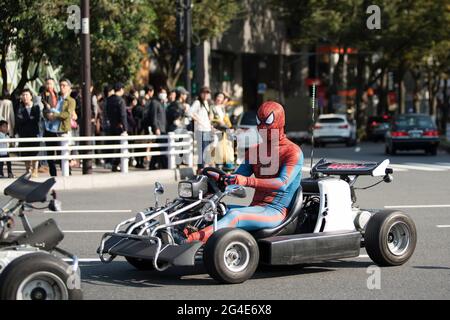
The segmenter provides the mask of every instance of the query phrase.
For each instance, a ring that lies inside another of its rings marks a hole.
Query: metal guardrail
[[[0,148],[0,152],[6,152],[10,153],[35,151],[40,152],[54,151],[61,154],[56,155],[28,156],[30,157],[14,156],[0,159],[4,162],[54,160],[61,160],[62,176],[69,176],[69,164],[70,160],[79,159],[94,159],[121,158],[121,163],[120,167],[123,174],[129,172],[128,162],[131,157],[137,157],[161,155],[166,155],[168,158],[168,165],[169,169],[175,169],[177,165],[182,162],[192,167],[194,161],[193,157],[194,145],[193,134],[190,132],[181,134],[171,133],[165,135],[147,135],[131,136],[127,135],[111,136],[73,137],[66,134],[59,137],[44,138],[39,137],[35,138],[12,138],[0,140],[0,144],[14,144],[24,142],[37,142],[41,143],[50,142],[60,142],[60,145],[52,146],[24,147],[16,147]],[[130,152],[130,150],[141,149],[150,149],[164,147],[168,150],[158,151]],[[95,144],[92,142],[111,142],[119,142],[120,143],[104,144]],[[166,143],[156,143],[151,141],[167,139]],[[108,153],[93,153],[101,150],[112,150]],[[73,144],[76,142],[84,142],[87,144],[79,145]],[[71,154],[72,151],[81,151],[81,154]],[[130,145],[129,141],[138,141]]]

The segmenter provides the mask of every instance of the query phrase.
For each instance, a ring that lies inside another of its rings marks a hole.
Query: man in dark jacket
[[[21,142],[19,145],[20,148],[33,147],[39,147],[40,143],[38,137],[40,133],[39,124],[41,117],[41,111],[39,106],[33,103],[31,91],[27,88],[22,90],[21,97],[21,103],[16,114],[16,119],[15,119],[17,135],[21,138],[36,138],[37,142]],[[33,177],[37,177],[37,161],[25,161],[26,171],[32,173]],[[37,155],[38,151],[28,151],[26,152],[21,152],[19,156],[26,157],[32,157]]]
[[[166,113],[165,109],[163,105],[162,97],[166,90],[162,88],[159,92],[158,97],[151,100],[148,108],[148,122],[153,134],[158,136],[166,134]],[[157,155],[152,157],[149,166],[149,170],[162,169],[168,169],[167,155]],[[157,140],[156,138],[155,143],[167,143],[167,139],[162,138]],[[167,150],[166,146],[153,149],[153,151],[163,151]]]
[[[184,120],[185,116],[185,107],[184,105],[186,101],[188,94],[187,90],[183,87],[178,87],[175,91],[176,93],[176,97],[175,101],[171,102],[166,111],[167,125],[167,132],[173,132],[179,129],[185,128],[185,124]]]
[[[109,97],[106,102],[106,116],[108,124],[108,130],[107,134],[110,136],[115,136],[126,135],[128,129],[127,120],[127,115],[126,104],[123,98],[124,90],[123,84],[119,82],[115,84],[114,88],[115,94]],[[120,158],[116,158],[112,160],[112,171],[115,172],[119,171],[118,167],[120,162]],[[111,144],[121,143],[118,141],[110,141],[110,145]],[[118,152],[117,150],[113,152]]]

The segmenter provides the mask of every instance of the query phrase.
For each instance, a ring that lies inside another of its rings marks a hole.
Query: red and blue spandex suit
[[[249,231],[279,226],[287,214],[288,207],[294,194],[300,185],[303,161],[303,155],[299,146],[287,139],[284,132],[285,118],[283,107],[278,103],[269,101],[261,105],[257,113],[258,130],[267,132],[267,139],[263,139],[264,149],[263,160],[260,155],[261,144],[257,146],[252,150],[247,151],[245,162],[241,164],[234,174],[228,176],[227,179],[230,184],[237,184],[256,189],[252,202],[249,207],[235,206],[230,206],[230,210],[218,222],[218,228],[235,227]],[[198,240],[205,242],[213,232],[213,225],[188,235],[187,242]],[[274,160],[278,164],[273,173],[268,175],[266,170]],[[250,153],[253,152],[256,163],[252,164]],[[267,165],[267,158],[271,161]]]

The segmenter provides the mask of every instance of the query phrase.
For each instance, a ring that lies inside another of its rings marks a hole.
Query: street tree
[[[16,88],[12,88],[12,94],[14,95],[22,90],[29,81],[33,81],[39,77],[40,64],[48,48],[52,46],[54,40],[62,32],[63,26],[51,13],[54,12],[55,6],[54,2],[46,2],[42,3],[32,0],[4,0],[0,6],[0,70],[2,77],[2,90],[5,91],[8,87],[9,81],[7,71],[7,56],[12,54],[12,58],[17,59],[21,61],[21,70],[20,79]],[[33,70],[29,70],[31,66],[34,66]]]
[[[117,0],[113,1],[103,0],[90,0],[91,60],[91,74],[93,83],[112,83],[119,81],[126,83],[131,83],[139,68],[140,61],[145,57],[146,53],[139,50],[139,44],[150,41],[157,33],[154,25],[155,13],[149,1],[143,0]],[[80,84],[81,48],[79,35],[66,28],[63,32],[63,36],[50,48],[49,57],[54,64],[61,66],[63,74],[76,82]],[[73,2],[69,0],[58,0],[59,4],[59,14],[66,19],[67,15],[66,10]]]
[[[177,38],[176,17],[176,8],[174,0],[153,0],[151,4],[156,13],[156,19],[154,23],[157,30],[157,35],[154,40],[149,42],[152,57],[156,60],[159,70],[164,77],[167,87],[175,87],[184,70],[184,48]],[[236,0],[194,0],[192,8],[192,24],[193,34],[192,41],[194,45],[198,45],[203,41],[219,35],[228,29],[232,20],[236,18],[241,11],[240,1]]]

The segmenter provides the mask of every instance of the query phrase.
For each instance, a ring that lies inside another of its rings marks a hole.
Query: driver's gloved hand
[[[224,178],[225,185],[231,185],[235,184],[243,186],[246,186],[247,182],[247,177],[237,174],[226,175]]]

